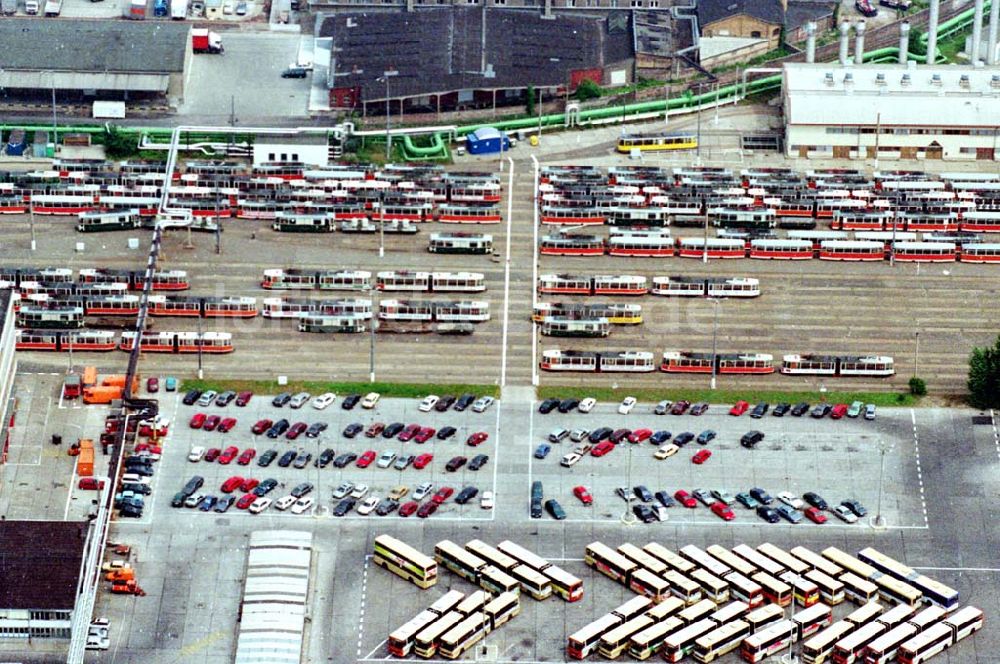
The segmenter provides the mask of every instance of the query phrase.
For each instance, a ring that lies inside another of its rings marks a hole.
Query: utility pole
[[[399,74],[398,70],[389,69],[383,72],[383,77],[386,87],[386,151],[385,160],[388,165],[391,159],[391,139],[390,130],[391,114],[389,94],[389,82],[390,78]]]
[[[375,383],[375,362],[376,340],[376,328],[378,311],[377,292],[373,290],[371,302],[371,317],[370,350],[369,377],[370,383]]]
[[[714,307],[712,351],[712,370],[710,386],[712,390],[716,390],[717,366],[717,341],[718,321],[719,305],[722,301],[717,298],[708,298]]]
[[[384,217],[385,199],[385,190],[379,190],[379,257],[384,258],[384,225],[385,221]]]
[[[30,238],[30,244],[31,250],[33,253],[36,249],[36,242],[34,222],[34,218],[33,201],[29,199],[29,216]]]
[[[217,255],[221,254],[221,228],[222,224],[220,214],[220,204],[219,199],[220,193],[218,183],[216,179],[215,196],[215,220],[216,224],[215,231],[215,252]]]
[[[198,324],[198,354],[197,352],[198,368],[197,375],[199,380],[203,379],[203,363],[202,350],[203,346],[202,341],[203,337],[202,322],[201,315],[197,317]],[[142,333],[141,331],[137,333],[136,344],[138,344]]]

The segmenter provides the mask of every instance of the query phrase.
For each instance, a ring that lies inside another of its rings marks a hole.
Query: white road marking
[[[968,572],[983,572],[1000,573],[1000,568],[963,567],[921,567],[913,566],[912,568],[916,570],[927,571],[945,571]]]
[[[531,155],[534,177],[532,206],[533,210],[532,279],[531,283],[532,299],[532,316],[537,305],[538,263],[538,237],[539,215],[538,197],[539,193],[539,163],[535,155]],[[537,350],[538,345],[536,324],[532,321],[531,325],[532,347],[532,386],[537,387],[540,382],[538,371]]]
[[[68,513],[75,483],[76,483],[78,460],[79,462],[79,455],[74,458],[73,471],[72,469],[71,478],[68,491],[67,492],[67,496],[63,519],[64,521],[68,520]],[[107,490],[113,490],[110,485],[106,485]]]
[[[997,420],[996,413],[991,408],[990,413],[992,424],[994,439],[995,448],[999,461],[1000,459],[1000,431],[998,431]]]
[[[915,456],[917,475],[920,497],[921,507],[924,520],[925,528],[929,527],[929,519],[925,495],[925,490],[922,475],[922,470],[919,447],[919,440],[915,414],[915,409],[911,409],[911,420],[913,433]]]
[[[362,653],[364,630],[364,619],[366,603],[366,598],[367,580],[369,567],[370,555],[365,555],[365,560],[362,583],[359,622],[359,633],[356,657],[360,658]]]
[[[513,194],[514,164],[513,159],[507,158],[510,165],[508,183],[506,237],[504,280],[504,293],[501,366],[500,385],[502,390],[506,385],[509,315],[511,251],[512,236],[511,235]]]

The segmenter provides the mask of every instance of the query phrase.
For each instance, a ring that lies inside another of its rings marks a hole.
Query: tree
[[[967,386],[970,394],[969,399],[970,404],[980,409],[995,408],[1000,408],[1000,335],[992,347],[974,347],[969,360],[969,370]]]
[[[915,396],[925,396],[927,393],[927,389],[925,381],[918,377],[914,376],[910,378],[908,383],[911,394]]]
[[[583,79],[579,84],[575,92],[576,99],[581,102],[601,97],[603,93],[602,88],[596,83],[589,79]]]
[[[108,125],[105,130],[104,139],[106,156],[113,159],[121,159],[135,156],[139,152],[136,138],[123,134],[118,126],[114,125]]]
[[[535,114],[536,94],[534,86],[528,86],[526,92],[526,114],[530,116]]]

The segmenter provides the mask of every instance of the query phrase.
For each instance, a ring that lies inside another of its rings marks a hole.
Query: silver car
[[[483,396],[476,400],[472,406],[472,410],[477,413],[481,413],[486,411],[495,401],[493,397],[489,396]]]
[[[294,395],[290,401],[289,406],[294,409],[298,409],[308,402],[312,395],[307,392],[301,392]]]
[[[377,466],[380,468],[389,468],[397,456],[395,452],[390,450],[385,450],[379,457],[377,461]]]
[[[425,482],[418,485],[415,490],[412,497],[416,501],[420,501],[432,492],[433,488],[433,484],[429,482]]]

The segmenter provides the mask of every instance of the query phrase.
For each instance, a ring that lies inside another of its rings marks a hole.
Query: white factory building
[[[839,63],[788,63],[783,66],[783,106],[786,126],[785,145],[789,157],[864,159],[902,159],[990,160],[1000,159],[998,132],[1000,121],[1000,66],[917,66],[913,61],[903,64],[843,65]]]

